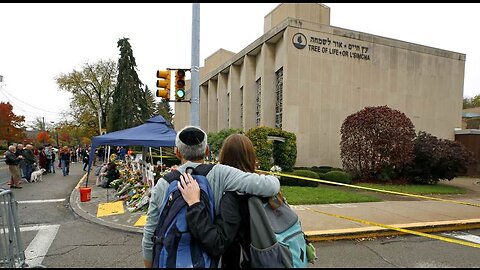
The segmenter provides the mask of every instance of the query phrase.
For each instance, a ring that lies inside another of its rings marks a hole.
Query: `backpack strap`
[[[201,164],[199,165],[193,169],[192,174],[201,175],[206,176],[215,165],[216,164]]]
[[[208,174],[215,164],[201,164],[194,168],[189,167],[186,171],[188,171],[188,169],[191,169],[191,174],[200,175],[206,176]],[[177,170],[175,170],[162,177],[170,184],[173,180],[177,180],[181,178],[180,177],[181,173]]]
[[[172,171],[164,176],[163,175],[163,179],[164,179],[170,184],[173,180],[180,179],[180,177],[181,173],[177,170],[174,170]]]

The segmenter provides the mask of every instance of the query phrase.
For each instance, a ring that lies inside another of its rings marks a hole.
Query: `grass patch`
[[[353,193],[354,192],[341,191],[326,187],[321,186],[319,187],[310,187],[288,186],[282,186],[281,189],[282,193],[287,199],[288,203],[292,205],[309,204],[322,204],[345,203],[372,202],[376,202],[381,201],[381,199],[371,196]]]
[[[452,194],[463,194],[467,192],[464,189],[442,184],[430,185],[389,185],[377,184],[365,183],[356,184],[359,186],[384,190],[413,194],[420,195],[431,195]]]

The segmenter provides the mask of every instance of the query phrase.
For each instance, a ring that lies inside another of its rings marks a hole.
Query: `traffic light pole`
[[[200,125],[199,114],[200,116],[199,103],[199,61],[200,31],[200,3],[192,3],[192,37],[191,70],[191,125],[199,127]]]

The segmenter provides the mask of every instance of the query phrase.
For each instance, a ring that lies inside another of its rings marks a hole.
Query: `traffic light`
[[[157,79],[158,77],[157,84],[157,88],[156,96],[159,97],[163,98],[167,100],[170,100],[170,70],[158,70],[157,73]]]
[[[185,97],[185,70],[181,69],[177,69],[175,73],[175,97],[177,101],[183,100]]]

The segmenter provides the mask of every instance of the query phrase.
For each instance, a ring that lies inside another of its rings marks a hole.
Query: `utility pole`
[[[99,135],[102,135],[102,128],[101,123],[102,113],[101,108],[99,105],[98,111],[99,127]]]
[[[42,127],[44,135],[43,138],[43,142],[45,145],[46,130],[45,124],[45,120],[43,116],[42,118],[43,127],[42,125]]]
[[[199,64],[200,30],[200,3],[192,3],[192,38],[191,71],[191,125],[200,127],[200,122],[199,118],[200,114],[199,105]]]

